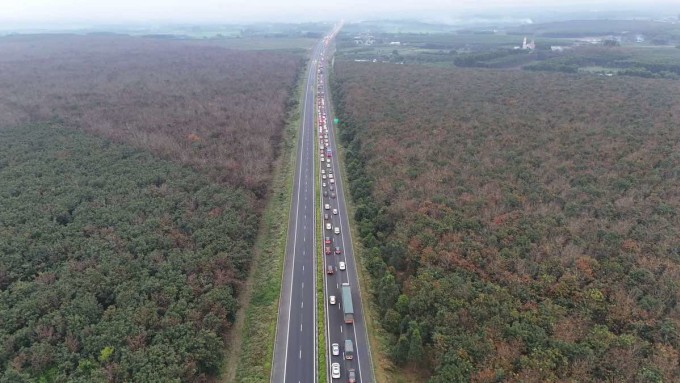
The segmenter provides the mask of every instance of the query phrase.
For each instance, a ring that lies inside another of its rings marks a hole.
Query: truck
[[[351,339],[346,339],[345,342],[345,351],[344,356],[346,360],[352,360],[354,352],[353,351],[353,343]]]
[[[354,314],[351,293],[351,289],[349,283],[343,283],[341,288],[342,296],[342,301],[344,316],[344,322],[347,324],[353,324],[354,320]]]

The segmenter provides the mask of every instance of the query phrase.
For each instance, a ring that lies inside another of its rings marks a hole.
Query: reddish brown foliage
[[[401,291],[411,299],[407,318],[432,331],[422,336],[433,341],[431,360],[449,360],[463,339],[474,345],[480,332],[501,334],[498,339],[486,340],[487,356],[473,360],[472,381],[489,381],[496,369],[503,370],[507,381],[635,381],[654,374],[676,381],[680,367],[669,362],[680,349],[680,313],[676,303],[680,294],[680,161],[680,89],[677,82],[629,78],[607,78],[483,70],[453,70],[408,66],[337,62],[336,71],[341,114],[350,153],[365,172],[356,182],[371,180],[371,202],[387,213],[374,223],[377,238],[386,237],[374,249],[399,280]],[[507,342],[516,342],[514,354],[507,352]],[[447,371],[437,362],[433,371]]]
[[[289,95],[301,63],[299,56],[281,53],[237,51],[197,43],[110,36],[15,36],[0,38],[0,128],[32,122],[59,121],[152,151],[164,157],[204,169],[220,180],[252,190],[260,197],[264,196],[282,132]]]

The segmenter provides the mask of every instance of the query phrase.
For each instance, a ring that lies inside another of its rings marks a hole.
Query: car
[[[332,355],[337,356],[340,354],[339,344],[337,343],[333,343],[332,346]],[[333,302],[335,300],[334,298],[336,297],[332,296],[331,297],[333,298]]]
[[[328,213],[324,213],[324,220],[326,220],[330,219],[330,215]]]
[[[346,269],[346,265],[345,262],[341,262],[343,261],[339,262],[339,270],[344,270]]]
[[[333,215],[337,215],[338,214],[338,210],[337,209],[333,209],[332,212]]]
[[[335,189],[334,185],[332,184],[330,185],[329,186],[329,190],[334,191]]]
[[[341,248],[338,246],[336,246],[335,249],[335,254],[339,254],[337,255],[341,254]]]
[[[334,179],[330,179],[329,183],[330,181],[330,184],[334,184],[335,182],[335,180]]]
[[[334,379],[338,379],[341,377],[340,370],[340,364],[338,363],[332,363],[331,367],[332,373],[332,378]]]
[[[321,169],[321,174],[325,174],[325,170],[323,169]]]
[[[332,228],[332,227],[331,223],[326,223],[326,230],[331,230]]]
[[[325,249],[325,253],[326,255],[330,255],[331,254],[331,250],[330,246],[326,246]]]
[[[329,173],[328,176],[328,178],[333,179],[334,177],[332,173]]]
[[[330,197],[334,199],[335,197],[336,199],[336,193],[335,192],[331,192],[331,193]]]
[[[325,210],[330,210],[330,206],[329,204],[325,204],[324,207]]]
[[[324,163],[325,159],[322,155],[321,160],[322,163],[323,161]]]
[[[327,176],[325,174],[322,174],[322,179],[325,179],[323,180],[327,179]]]
[[[348,383],[356,383],[356,373],[354,369],[349,369],[348,372]]]
[[[328,191],[327,190],[323,190],[323,196],[326,197],[328,196]]]
[[[322,187],[326,187],[327,186],[326,182],[322,182]]]
[[[340,234],[340,229],[339,227],[335,227],[334,229],[334,233],[336,234]],[[329,223],[328,222],[327,227],[331,224]]]
[[[327,267],[327,274],[331,275],[334,274],[334,266],[330,265],[328,266]]]
[[[326,238],[325,236],[325,239],[324,243],[327,244],[331,244],[331,237],[327,236]]]

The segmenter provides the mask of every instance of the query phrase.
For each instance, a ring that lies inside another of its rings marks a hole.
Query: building
[[[521,49],[526,50],[534,50],[535,48],[535,41],[532,39],[530,43],[527,43],[527,39],[528,38],[524,37],[522,47]]]

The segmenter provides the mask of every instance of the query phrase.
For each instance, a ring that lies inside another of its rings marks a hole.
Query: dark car
[[[330,215],[328,213],[324,213],[324,220],[326,220],[330,219]]]
[[[325,249],[325,253],[326,255],[330,255],[331,253],[331,248],[330,246],[326,246]]]
[[[336,246],[335,249],[335,254],[341,254],[341,248],[338,246]]]
[[[331,275],[334,274],[334,266],[330,265],[328,266],[327,267],[327,274]]]
[[[336,198],[336,193],[335,192],[331,192],[331,198],[334,198],[332,199]]]
[[[356,383],[356,374],[354,369],[350,369],[348,372],[348,383]]]

